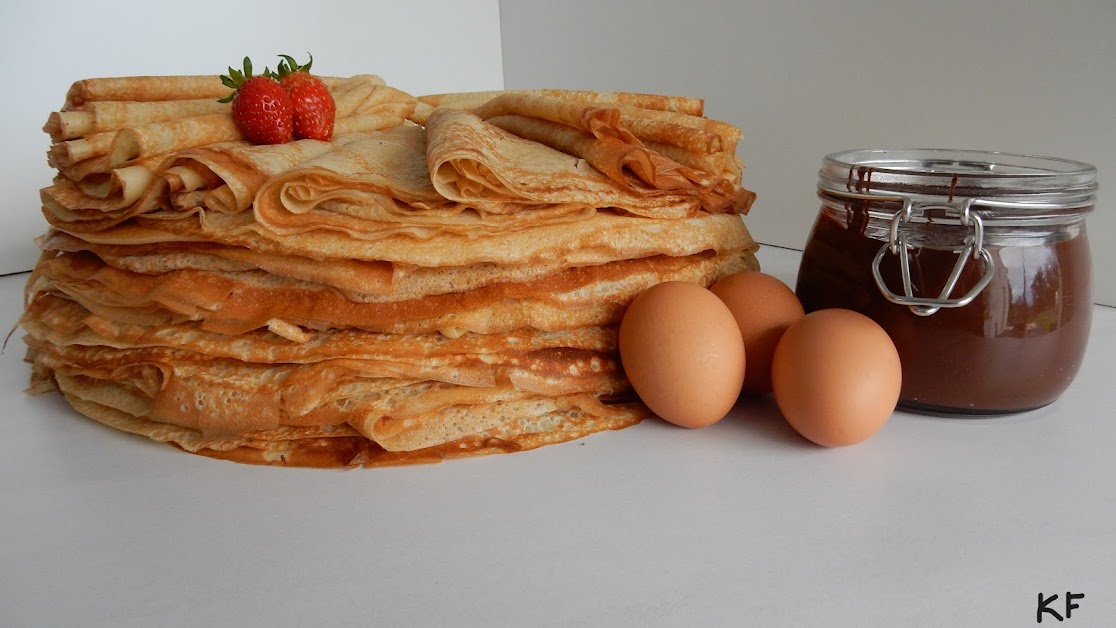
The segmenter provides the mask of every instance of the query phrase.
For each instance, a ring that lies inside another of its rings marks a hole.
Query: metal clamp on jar
[[[796,290],[807,312],[834,306],[858,311],[877,321],[894,340],[904,369],[900,406],[919,411],[952,414],[993,414],[1023,411],[1047,405],[1063,393],[1079,370],[1089,335],[1092,306],[1091,261],[1084,220],[1095,204],[1096,168],[1085,163],[1042,157],[975,151],[914,149],[848,151],[827,156],[819,173],[818,193],[822,205],[801,261]]]

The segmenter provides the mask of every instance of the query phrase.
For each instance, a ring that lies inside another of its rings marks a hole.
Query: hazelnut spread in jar
[[[1094,167],[1080,162],[1032,156],[972,151],[914,149],[849,151],[826,156],[819,177],[820,212],[803,254],[795,290],[807,312],[830,307],[848,308],[869,316],[887,330],[898,350],[904,374],[899,406],[918,411],[951,414],[993,414],[1023,411],[1050,404],[1064,392],[1080,368],[1089,334],[1092,306],[1091,261],[1084,220],[1095,204],[1096,178]]]

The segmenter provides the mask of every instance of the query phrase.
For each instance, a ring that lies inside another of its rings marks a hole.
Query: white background
[[[553,87],[678,93],[705,97],[708,116],[726,120],[744,129],[739,154],[746,163],[745,184],[759,195],[747,222],[758,242],[802,248],[817,211],[816,174],[824,155],[845,149],[879,147],[949,147],[1043,154],[1090,162],[1097,166],[1101,185],[1099,205],[1088,223],[1094,254],[1096,299],[1116,306],[1116,96],[1116,3],[1111,0],[1026,1],[1014,0],[949,0],[917,3],[886,0],[775,0],[658,2],[507,0],[501,3],[506,88]]]
[[[38,193],[54,177],[44,158],[50,139],[41,129],[49,113],[60,108],[69,85],[77,79],[104,76],[224,73],[228,66],[239,67],[244,56],[251,56],[256,67],[274,66],[280,52],[304,61],[308,52],[315,54],[314,71],[327,75],[378,74],[394,86],[412,93],[497,89],[503,85],[498,0],[429,0],[421,3],[326,0],[215,1],[195,0],[184,4],[147,1],[77,1],[5,0],[0,6],[0,59],[4,60],[0,129],[0,217],[0,274],[31,269],[38,255],[31,239],[45,230]]]

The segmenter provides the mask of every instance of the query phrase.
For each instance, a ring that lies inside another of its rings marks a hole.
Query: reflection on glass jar
[[[894,340],[904,368],[900,405],[913,410],[952,414],[995,414],[1033,409],[1054,401],[1065,391],[1079,370],[1088,338],[1092,308],[1091,263],[1084,218],[1094,208],[1095,168],[1079,162],[997,153],[939,150],[864,150],[829,155],[818,177],[821,209],[802,257],[796,291],[807,311],[833,307],[851,308],[876,320]]]

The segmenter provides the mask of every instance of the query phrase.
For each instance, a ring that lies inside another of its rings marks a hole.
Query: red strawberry
[[[245,56],[243,72],[229,68],[229,76],[222,76],[222,83],[235,91],[221,101],[225,102],[232,101],[232,113],[234,121],[245,138],[256,144],[276,144],[288,142],[293,139],[293,108],[289,94],[271,74],[270,70],[265,69],[264,75],[253,76],[251,60]]]
[[[280,55],[284,60],[279,63],[277,77],[290,96],[294,109],[294,133],[296,138],[328,141],[332,137],[336,110],[335,102],[329,90],[321,80],[309,73],[313,60],[310,54],[310,61],[304,66],[300,66],[290,55]]]

